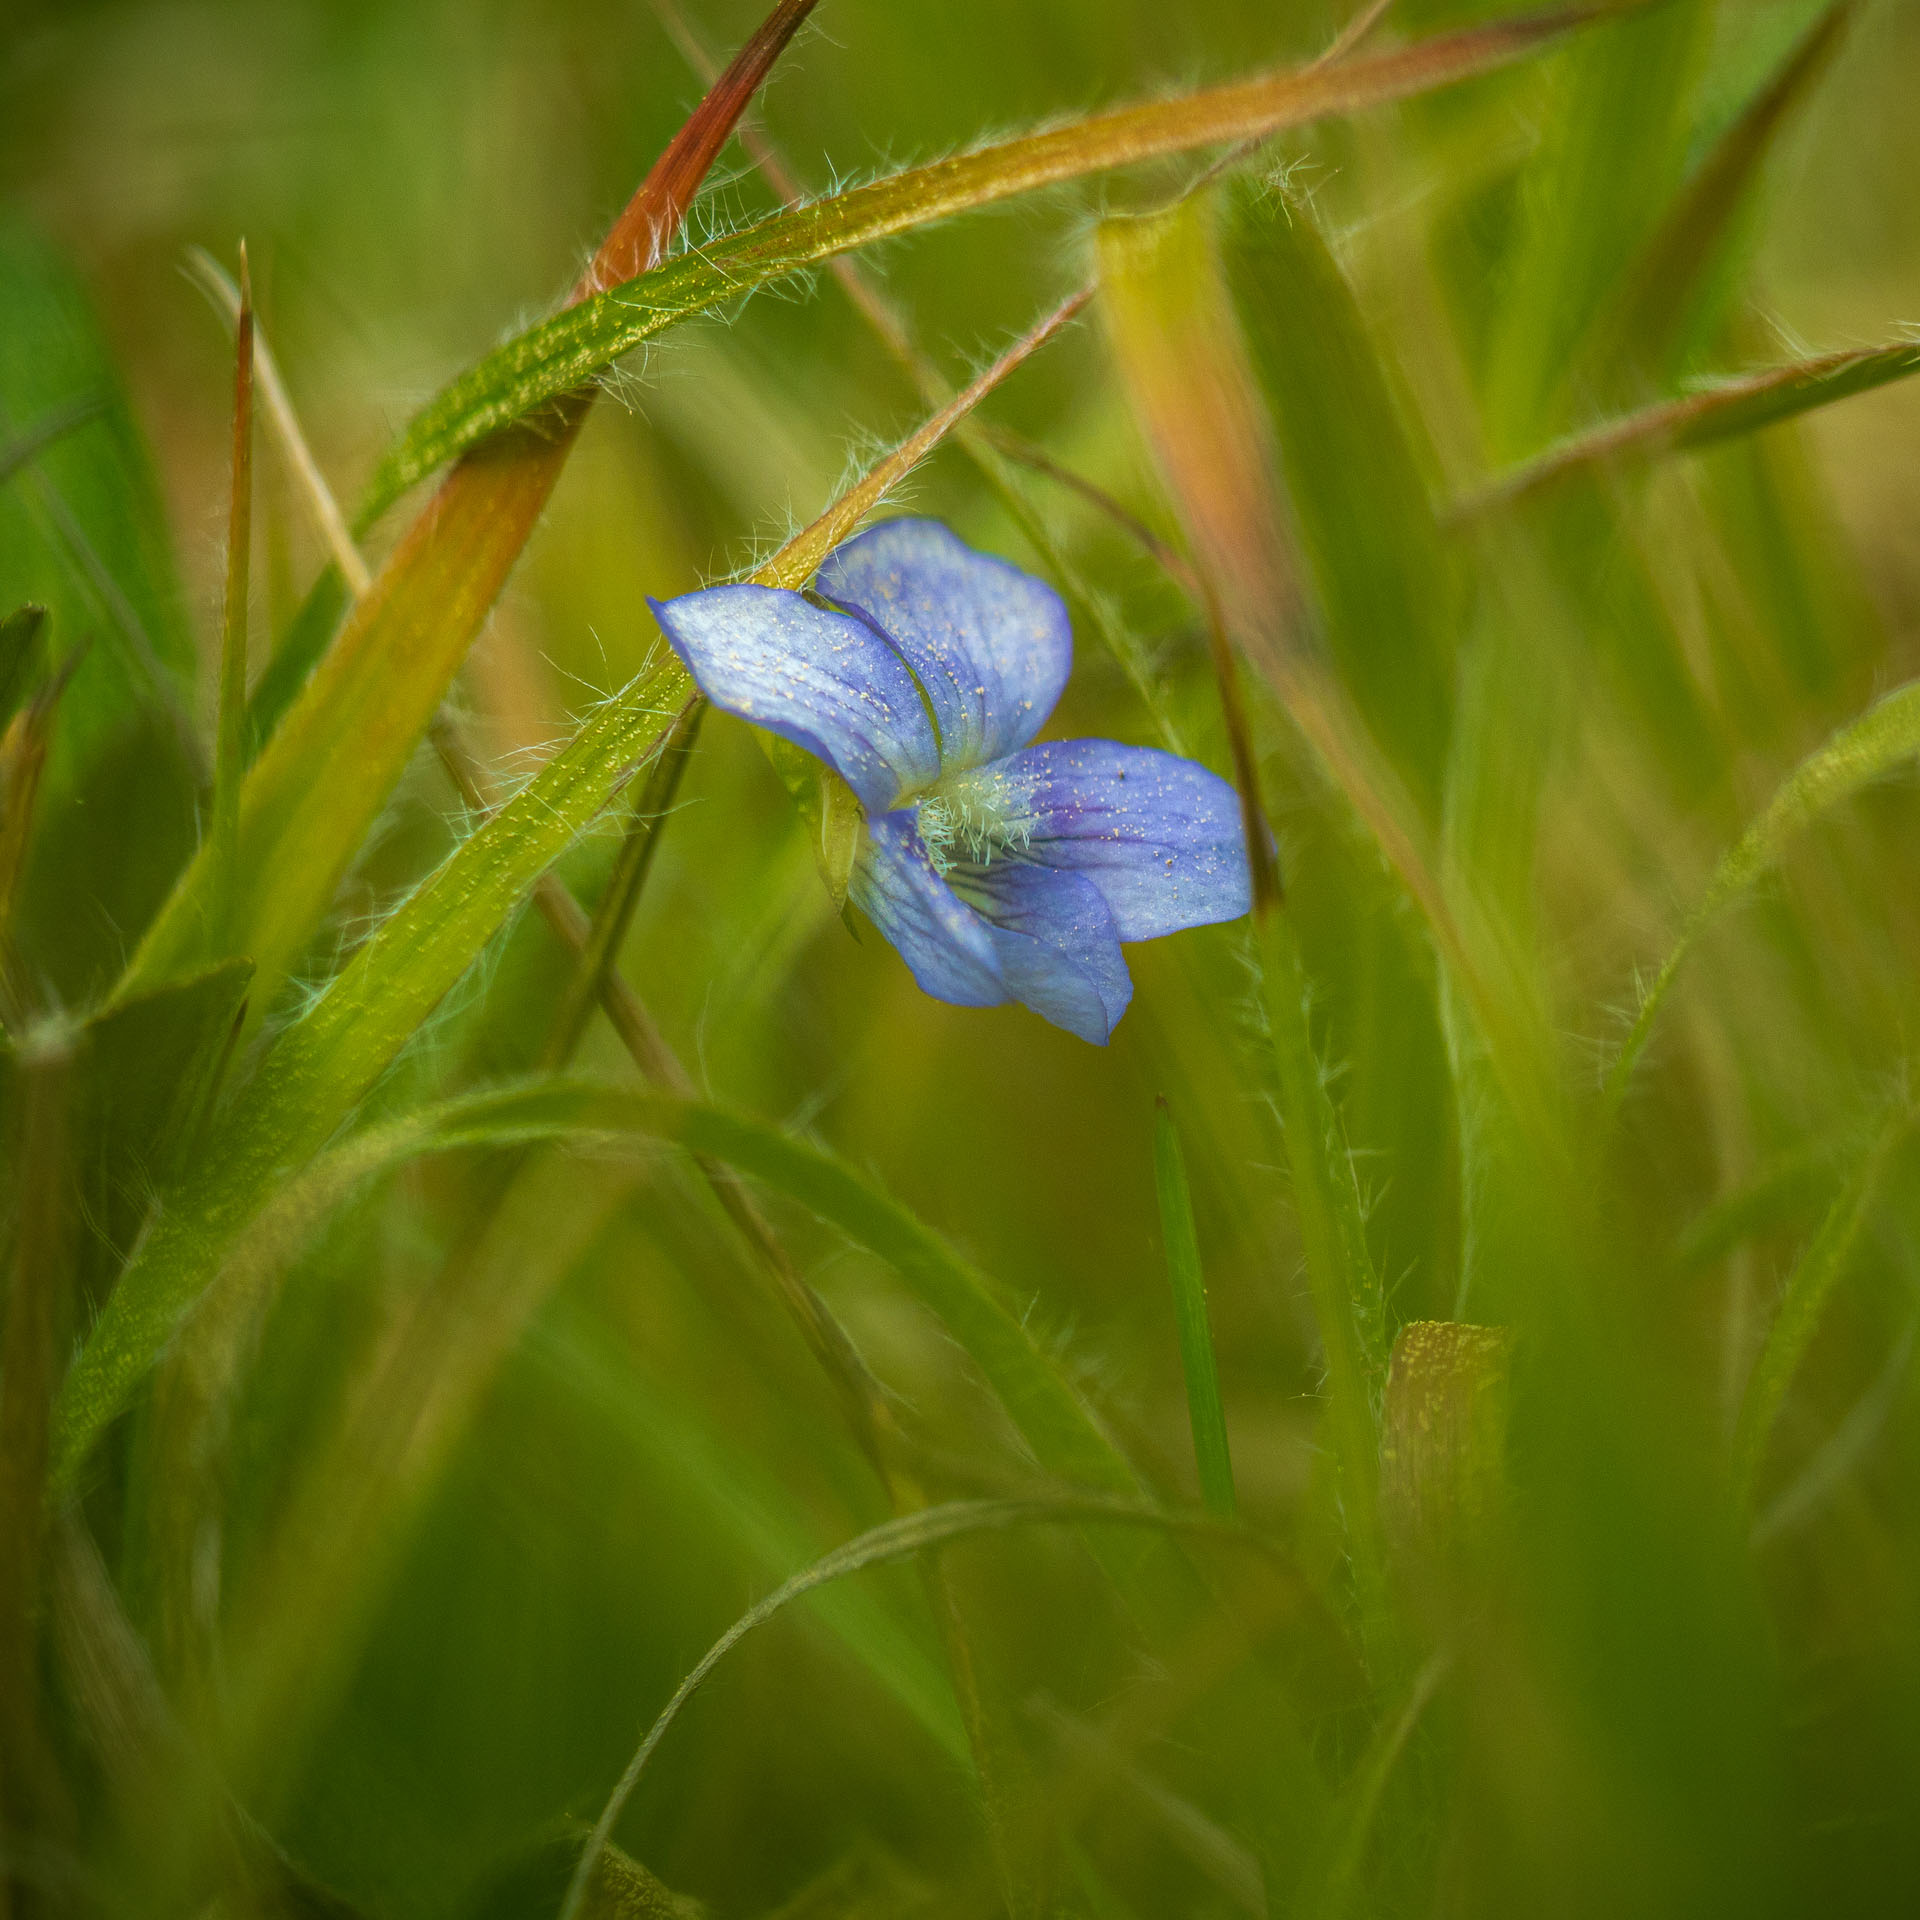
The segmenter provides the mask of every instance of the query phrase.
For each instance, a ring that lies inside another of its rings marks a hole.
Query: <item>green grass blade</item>
[[[1379,1435],[1369,1381],[1384,1361],[1384,1329],[1379,1284],[1367,1254],[1358,1190],[1311,1034],[1308,1015],[1308,985],[1291,919],[1283,908],[1262,916],[1260,943],[1264,996],[1280,1089],[1280,1105],[1296,1211],[1327,1375],[1327,1418],[1335,1446],[1349,1547],[1364,1615],[1370,1625],[1385,1613],[1386,1588],[1378,1505]]]
[[[1230,188],[1221,241],[1228,284],[1275,430],[1293,519],[1311,574],[1329,648],[1369,723],[1430,804],[1438,797],[1451,701],[1454,583],[1409,426],[1359,306],[1308,206],[1277,197],[1249,180]]]
[[[1237,1509],[1230,1451],[1207,1306],[1206,1293],[1182,1145],[1164,1096],[1157,1101],[1155,1125],[1155,1173],[1163,1242],[1175,1309],[1199,1481],[1205,1507],[1230,1518]]]
[[[1681,966],[1708,925],[1778,860],[1787,841],[1837,805],[1920,755],[1920,680],[1895,689],[1854,721],[1840,729],[1793,770],[1760,815],[1719,864],[1704,893],[1641,999],[1633,1023],[1607,1075],[1606,1092],[1609,1104],[1617,1106],[1648,1041],[1655,1020]]]
[[[668,667],[604,706],[523,790],[482,825],[350,961],[302,1020],[279,1040],[157,1219],[121,1278],[64,1386],[57,1421],[58,1481],[69,1486],[93,1441],[119,1409],[218,1268],[225,1251],[282,1180],[323,1145],[458,978],[541,873],[599,813],[613,792],[659,740],[686,697],[685,675]]]
[[[247,761],[248,614],[253,493],[254,321],[246,253],[242,244],[236,336],[228,545],[219,680],[210,856],[215,876],[211,883],[216,951],[228,951],[238,920],[240,799]]]
[[[241,795],[238,869],[242,887],[233,944],[255,960],[261,988],[254,1019],[321,921],[341,877],[387,799],[539,518],[591,403],[592,394],[573,396],[543,428],[503,436],[459,463],[365,593],[256,759]],[[663,153],[595,258],[575,296],[590,297],[602,274],[620,278],[647,265],[667,243],[740,114],[814,0],[783,0]],[[204,851],[185,871],[133,957],[118,991],[149,986],[205,961],[213,873]]]
[[[1713,25],[1714,0],[1668,0],[1615,18],[1546,67],[1534,111],[1540,115],[1542,151],[1529,162],[1517,237],[1508,252],[1493,313],[1486,409],[1490,440],[1503,456],[1512,457],[1538,445],[1559,424],[1589,330],[1680,178],[1690,126],[1692,97]]]
[[[1623,283],[1611,316],[1595,328],[1595,357],[1603,368],[1629,360],[1658,382],[1682,357],[1688,342],[1712,332],[1711,312],[1719,311],[1734,282],[1728,265],[1745,212],[1782,131],[1824,74],[1859,9],[1859,0],[1833,0],[1787,55],[1777,71],[1726,130],[1678,196]]]
[[[1595,17],[1590,12],[1572,11],[1476,28],[1385,52],[1114,111],[890,176],[714,240],[519,335],[452,384],[414,420],[372,480],[356,523],[364,529],[423,477],[501,429],[564,400],[618,357],[681,321],[838,255],[1015,196],[1147,160],[1242,140],[1424,92],[1511,62]]]
[[[654,1722],[616,1786],[585,1847],[561,1910],[560,1920],[577,1920],[597,1862],[654,1752],[687,1703],[725,1657],[753,1631],[807,1593],[850,1574],[904,1560],[956,1540],[1025,1525],[1100,1522],[1162,1529],[1220,1528],[1230,1537],[1249,1538],[1211,1516],[1204,1522],[1136,1503],[1086,1493],[1028,1499],[956,1502],[915,1512],[885,1523],[851,1540],[795,1575],[733,1623],[688,1674]]]
[[[1642,460],[1714,446],[1920,372],[1920,343],[1909,340],[1878,347],[1842,350],[1750,375],[1624,416],[1567,441],[1519,467],[1460,505],[1455,512],[1472,514],[1502,507],[1534,495],[1565,475],[1623,460]]]
[[[1732,1474],[1735,1496],[1743,1513],[1751,1509],[1766,1444],[1793,1377],[1814,1336],[1831,1293],[1844,1274],[1876,1202],[1890,1163],[1912,1128],[1914,1114],[1903,1102],[1893,1111],[1831,1205],[1819,1229],[1788,1278],[1772,1325],[1743,1395],[1734,1433]]]

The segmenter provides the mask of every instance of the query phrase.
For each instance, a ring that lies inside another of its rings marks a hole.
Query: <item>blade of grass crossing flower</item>
[[[253,764],[242,795],[239,870],[243,890],[236,944],[257,960],[262,988],[254,1018],[323,916],[339,879],[382,806],[531,532],[565,462],[593,394],[555,392],[547,418],[474,451],[455,468],[363,595]],[[597,273],[629,274],[666,243],[755,88],[808,12],[813,0],[783,0],[653,168],[576,292],[589,294]],[[189,867],[133,957],[119,991],[167,977],[194,963],[205,945],[209,864],[204,854]]]
[[[1752,374],[1682,398],[1653,405],[1576,436],[1499,479],[1458,506],[1455,514],[1468,515],[1499,509],[1544,490],[1562,477],[1618,461],[1650,459],[1707,448],[1920,372],[1920,343],[1908,340],[1877,347],[1838,351]]]
[[[1154,1159],[1162,1238],[1174,1304],[1202,1502],[1209,1510],[1231,1518],[1236,1508],[1231,1459],[1187,1174],[1179,1133],[1163,1096],[1156,1103]]]
[[[1126,1526],[1191,1530],[1209,1523],[1228,1537],[1243,1537],[1216,1520],[1205,1523],[1138,1504],[1083,1494],[1026,1500],[957,1502],[905,1515],[858,1536],[794,1576],[738,1619],[697,1663],[656,1718],[616,1786],[585,1845],[558,1920],[581,1920],[585,1895],[600,1856],[655,1751],[691,1697],[732,1649],[780,1611],[816,1588],[853,1573],[902,1560],[970,1536],[1026,1525],[1097,1521]]]
[[[1881,1130],[1833,1202],[1817,1232],[1788,1277],[1773,1322],[1742,1399],[1733,1438],[1732,1473],[1734,1494],[1743,1514],[1751,1510],[1769,1435],[1800,1363],[1812,1341],[1829,1298],[1852,1259],[1893,1160],[1912,1130],[1914,1113],[1903,1101],[1889,1114]]]
[[[120,1282],[67,1384],[62,1416],[62,1475],[71,1475],[217,1268],[231,1240],[266,1200],[275,1180],[318,1150],[545,871],[685,715],[694,691],[678,661],[668,660],[603,706],[520,793],[494,813],[338,973],[304,1019],[284,1034]],[[813,575],[821,560],[980,397],[1079,310],[1086,294],[1075,295],[755,573],[759,584],[797,588]]]
[[[1791,772],[1761,814],[1719,864],[1704,893],[1641,999],[1632,1025],[1607,1075],[1606,1089],[1609,1106],[1617,1108],[1649,1038],[1655,1020],[1681,966],[1708,925],[1778,860],[1788,840],[1845,800],[1920,756],[1920,680],[1897,688],[1835,734]]]
[[[1570,11],[1474,28],[1398,49],[1118,110],[887,177],[714,240],[517,337],[455,382],[412,423],[374,477],[357,524],[368,524],[425,475],[481,440],[581,386],[613,360],[680,321],[842,253],[972,210],[1088,175],[1282,129],[1400,99],[1506,65],[1599,16],[1591,10]]]
[[[215,952],[231,952],[240,924],[239,828],[241,789],[246,767],[249,593],[253,481],[254,319],[245,243],[240,250],[239,306],[237,312],[227,564],[223,610],[212,815],[212,907]]]

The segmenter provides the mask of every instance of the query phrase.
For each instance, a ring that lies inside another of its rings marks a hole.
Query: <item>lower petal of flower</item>
[[[1057,1025],[1095,1044],[1105,1044],[1132,997],[1132,983],[1110,912],[1099,890],[1081,875],[1005,860],[986,866],[957,866],[947,877],[956,894],[992,927],[1002,972],[1012,996]]]

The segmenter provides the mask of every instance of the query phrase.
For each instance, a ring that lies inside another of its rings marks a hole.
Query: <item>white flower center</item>
[[[989,769],[960,772],[940,779],[919,801],[916,816],[919,833],[936,871],[943,875],[956,865],[990,866],[996,857],[1025,852],[1030,845],[1033,825],[1026,798],[1013,781]]]

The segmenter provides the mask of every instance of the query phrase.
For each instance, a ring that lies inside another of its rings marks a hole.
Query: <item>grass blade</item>
[[[1830,1207],[1816,1235],[1789,1275],[1773,1322],[1742,1399],[1733,1440],[1732,1473],[1734,1493],[1743,1514],[1751,1510],[1768,1437],[1798,1366],[1810,1345],[1832,1291],[1843,1276],[1875,1204],[1889,1166],[1913,1125],[1914,1113],[1903,1101],[1894,1109]]]
[[[1250,180],[1229,185],[1221,238],[1223,266],[1249,355],[1275,429],[1291,516],[1312,580],[1320,628],[1331,656],[1371,727],[1431,811],[1437,804],[1452,698],[1455,587],[1411,432],[1360,308],[1308,205],[1289,201]]]
[[[1202,1501],[1208,1510],[1231,1518],[1236,1510],[1235,1490],[1202,1269],[1181,1140],[1164,1095],[1156,1101],[1155,1140],[1155,1174],[1163,1241],[1174,1303]]]
[[[1657,381],[1680,359],[1688,339],[1708,331],[1697,317],[1718,286],[1728,283],[1727,261],[1743,211],[1786,123],[1824,74],[1859,9],[1859,0],[1833,0],[1789,53],[1777,72],[1726,130],[1647,243],[1616,302],[1613,316],[1596,327],[1596,353],[1603,367],[1630,358]]]
[[[1161,1529],[1221,1529],[1230,1537],[1252,1539],[1214,1518],[1174,1515],[1143,1504],[1087,1494],[1065,1494],[1035,1499],[957,1502],[920,1510],[869,1530],[797,1573],[740,1618],[721,1636],[689,1673],[654,1722],[611,1795],[586,1844],[560,1912],[560,1920],[577,1920],[596,1865],[652,1756],[688,1701],[732,1649],[766,1621],[814,1589],[853,1573],[906,1559],[959,1539],[1025,1525],[1099,1521]]]
[[[496,432],[575,391],[616,358],[685,319],[842,253],[1009,198],[1139,162],[1242,140],[1421,93],[1511,62],[1598,16],[1572,10],[1472,29],[1390,51],[1126,108],[889,176],[715,240],[518,336],[456,381],[419,414],[376,473],[357,522],[367,526],[425,475]]]
[[[238,922],[240,795],[246,767],[248,610],[253,480],[254,319],[245,243],[240,250],[240,278],[236,333],[230,508],[218,702],[212,822],[214,944],[217,951],[229,951]]]
[[[1656,458],[1670,453],[1692,451],[1755,432],[1802,414],[1904,378],[1920,370],[1920,343],[1911,340],[1870,348],[1840,350],[1747,376],[1624,416],[1580,435],[1517,468],[1454,509],[1458,517],[1499,509],[1538,493],[1565,475],[1622,460]]]
[[[458,465],[383,567],[253,765],[241,797],[239,869],[242,889],[234,944],[255,960],[261,985],[254,1019],[322,917],[339,879],[398,778],[454,672],[518,558],[565,462],[593,396],[575,394],[540,431],[524,430],[476,451]],[[600,271],[623,276],[645,257],[641,247],[664,246],[752,94],[814,1],[783,0],[656,163],[576,292],[589,295]],[[204,854],[188,868],[135,954],[118,991],[128,992],[191,967],[204,953],[212,866]]]
[[[357,1103],[548,865],[599,812],[630,770],[659,740],[678,708],[683,676],[665,671],[602,709],[515,799],[482,825],[356,955],[302,1021],[281,1037],[155,1222],[122,1276],[64,1386],[57,1418],[57,1487],[69,1488],[92,1442],[121,1407],[215,1271],[228,1245],[286,1175],[315,1152]]]
[[[1604,1084],[1609,1107],[1617,1108],[1649,1038],[1652,1026],[1681,966],[1708,925],[1778,860],[1788,840],[1841,802],[1920,755],[1920,680],[1892,690],[1859,718],[1840,729],[1790,773],[1761,814],[1719,864],[1704,893],[1641,999],[1632,1024]]]

